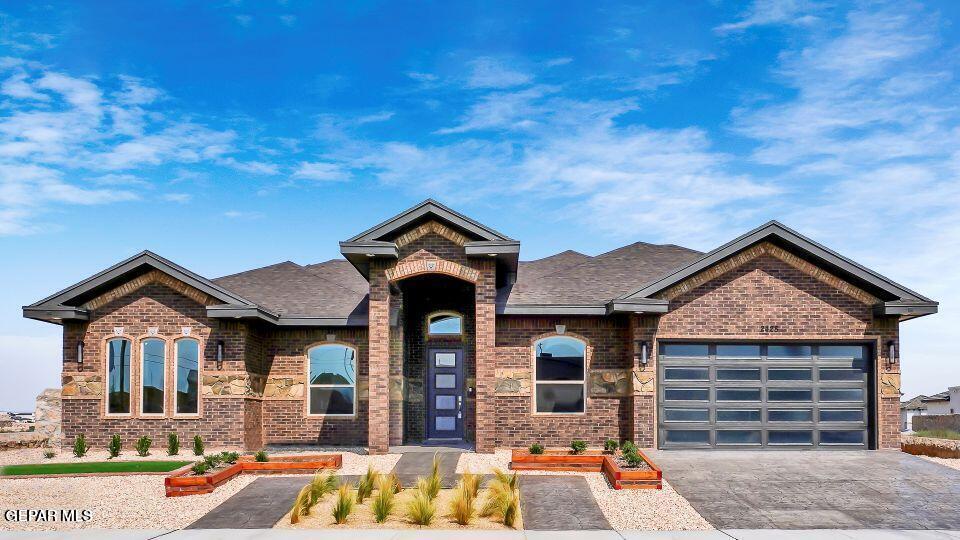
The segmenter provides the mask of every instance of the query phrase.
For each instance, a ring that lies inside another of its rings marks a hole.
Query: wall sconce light
[[[635,343],[635,350],[634,357],[639,361],[640,365],[645,366],[648,364],[649,358],[649,346],[647,341],[637,340]]]
[[[563,335],[565,332],[565,325],[561,324],[556,324],[555,327],[556,333],[559,335]]]
[[[887,342],[888,350],[888,362],[891,366],[896,365],[898,361],[897,356],[896,344],[895,340],[891,340]]]
[[[222,340],[217,341],[216,356],[216,365],[218,370],[222,370],[224,355],[224,341]]]
[[[84,343],[81,338],[77,345],[77,356],[76,360],[78,365],[83,365],[83,359]]]

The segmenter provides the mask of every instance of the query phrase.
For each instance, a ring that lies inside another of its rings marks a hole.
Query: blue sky
[[[0,381],[0,409],[32,409],[33,395],[59,382],[59,327],[21,319],[20,308],[147,247],[210,278],[285,260],[308,264],[338,257],[337,242],[429,196],[523,241],[523,259],[542,257],[569,248],[593,255],[633,241],[675,243],[706,250],[773,218],[941,302],[941,314],[903,325],[904,392],[932,393],[960,383],[954,340],[960,323],[960,121],[958,2],[861,2],[786,0],[621,3],[505,2],[289,2],[25,2],[0,4],[0,283],[0,358],[10,376]]]

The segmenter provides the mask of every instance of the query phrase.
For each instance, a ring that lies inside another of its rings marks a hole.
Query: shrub
[[[212,454],[210,455],[204,456],[203,460],[207,465],[210,469],[216,468],[222,464],[222,457],[218,454]]]
[[[119,456],[121,451],[121,438],[119,434],[115,434],[111,436],[111,440],[108,446],[108,450],[110,458],[115,458]]]
[[[450,516],[460,525],[464,526],[469,524],[475,515],[474,500],[475,495],[472,488],[461,477],[461,479],[454,491],[454,495],[450,502]]]
[[[623,453],[631,452],[636,450],[636,447],[632,441],[628,440],[627,440],[623,442],[620,446]]]
[[[135,444],[138,455],[142,457],[145,457],[149,455],[149,450],[153,440],[146,436],[142,436],[137,440]]]
[[[206,473],[210,468],[208,464],[204,461],[197,461],[191,468],[192,472],[197,475],[202,475]]]
[[[84,457],[87,453],[89,449],[86,439],[84,434],[80,433],[75,439],[73,447],[73,451],[74,455],[78,458]]]
[[[56,452],[51,449],[47,449],[43,451],[43,457],[46,459],[51,459],[55,457],[56,456]]]
[[[582,454],[587,450],[587,445],[585,441],[579,440],[575,440],[571,442],[571,448],[574,454]]]
[[[239,458],[239,454],[235,452],[229,452],[225,451],[220,454],[222,461],[229,464],[235,464]]]
[[[167,452],[169,456],[174,456],[179,454],[180,443],[178,435],[175,433],[169,433],[167,440]]]
[[[642,457],[634,450],[623,454],[623,458],[627,465],[631,467],[637,467],[641,465],[644,461]]]
[[[332,510],[332,516],[337,524],[344,524],[346,521],[353,508],[353,498],[351,495],[349,486],[346,484],[342,484],[339,489],[337,499]]]
[[[434,518],[435,512],[435,507],[432,498],[422,490],[419,489],[415,491],[413,498],[408,503],[406,509],[407,518],[413,523],[421,526],[430,524]]]
[[[362,504],[364,500],[372,494],[378,475],[372,468],[370,465],[365,473],[358,481],[356,491],[356,501],[358,504]]]
[[[393,509],[396,490],[396,478],[392,475],[380,475],[377,479],[376,485],[377,489],[377,494],[374,498],[371,507],[376,523],[384,523],[391,513]]]
[[[204,444],[202,439],[200,435],[196,435],[193,439],[193,454],[196,456],[202,456],[204,453]]]
[[[264,450],[260,450],[255,453],[254,458],[256,462],[268,462],[269,458],[267,452]]]
[[[609,453],[615,453],[617,450],[619,445],[617,441],[612,439],[607,439],[604,444],[604,450]]]
[[[535,455],[539,455],[544,453],[544,447],[538,443],[533,443],[529,448],[529,453]]]

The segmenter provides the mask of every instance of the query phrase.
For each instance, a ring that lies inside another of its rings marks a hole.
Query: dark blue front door
[[[427,356],[427,378],[426,382],[427,414],[427,439],[463,439],[464,434],[463,411],[464,378],[463,355],[462,349],[429,349]]]

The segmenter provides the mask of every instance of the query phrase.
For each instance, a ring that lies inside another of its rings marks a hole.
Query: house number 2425
[[[762,333],[776,333],[783,332],[786,331],[780,327],[782,326],[776,325],[760,325],[759,330]]]

